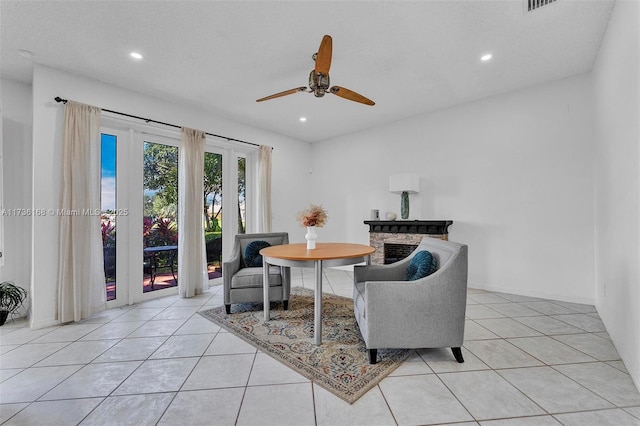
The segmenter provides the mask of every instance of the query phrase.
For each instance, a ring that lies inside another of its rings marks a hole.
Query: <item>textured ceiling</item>
[[[18,54],[18,48],[34,53],[31,61],[161,98],[189,104],[236,121],[306,141],[317,141],[528,86],[591,71],[613,6],[613,0],[561,0],[531,13],[524,13],[522,0],[484,1],[256,1],[0,1],[1,77],[30,83],[33,63]],[[312,57],[325,33],[333,36],[333,60],[330,73],[332,83],[352,89],[376,101],[372,108],[331,95],[318,99],[304,92],[257,104],[256,98],[307,84],[308,73],[313,67]],[[145,59],[136,63],[127,56],[133,49],[143,54]],[[494,59],[485,63],[478,58],[489,51]],[[299,122],[300,115],[308,118],[306,123]]]

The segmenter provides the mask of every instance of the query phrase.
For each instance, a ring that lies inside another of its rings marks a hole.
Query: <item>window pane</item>
[[[105,281],[107,288],[107,300],[114,300],[116,297],[116,214],[116,154],[117,150],[116,145],[117,138],[113,135],[101,134],[101,224],[103,248]]]
[[[222,269],[222,265],[221,261],[222,255],[222,155],[209,152],[205,152],[204,159],[204,210],[203,215],[205,234],[207,265],[209,279],[221,277]]]
[[[177,262],[178,240],[177,214],[178,208],[178,148],[173,146],[150,142],[144,142],[143,199],[143,245],[144,249],[143,268],[143,292],[147,292],[177,286]]]
[[[238,234],[242,234],[246,233],[246,158],[240,156],[238,159]]]

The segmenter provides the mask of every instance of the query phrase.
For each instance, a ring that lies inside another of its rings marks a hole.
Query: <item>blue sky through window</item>
[[[101,136],[101,206],[102,210],[116,210],[116,143],[117,139],[115,135],[110,135],[102,133]]]

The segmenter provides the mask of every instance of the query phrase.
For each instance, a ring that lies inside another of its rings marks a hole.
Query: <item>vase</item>
[[[307,249],[315,249],[316,247],[317,234],[316,231],[316,226],[307,226],[307,232],[305,236],[305,237],[307,241]]]

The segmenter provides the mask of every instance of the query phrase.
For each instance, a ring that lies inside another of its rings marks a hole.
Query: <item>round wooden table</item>
[[[315,267],[314,315],[314,343],[319,346],[322,341],[322,266],[345,266],[365,262],[369,263],[369,257],[376,249],[367,245],[344,243],[316,243],[316,249],[306,249],[306,243],[300,244],[290,244],[267,247],[259,251],[263,258],[263,269],[264,315],[265,321],[270,321],[268,274],[268,265],[275,265],[289,267]]]

